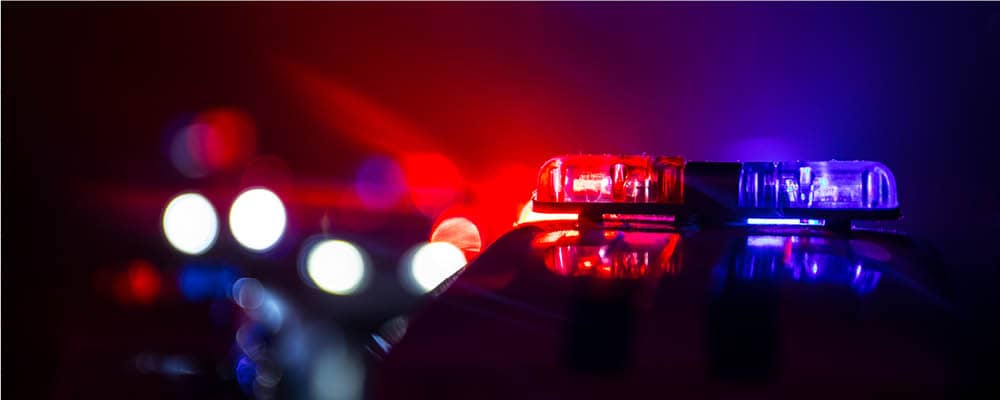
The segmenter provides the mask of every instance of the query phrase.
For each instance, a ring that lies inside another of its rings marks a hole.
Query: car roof
[[[957,343],[951,330],[955,316],[948,302],[939,264],[919,242],[898,234],[862,231],[834,232],[821,230],[724,228],[650,231],[607,230],[579,231],[564,223],[522,227],[505,235],[440,290],[412,320],[405,336],[390,352],[382,368],[376,392],[391,397],[413,385],[455,395],[482,393],[485,387],[503,394],[516,388],[534,393],[663,393],[666,383],[681,393],[705,390],[792,394],[805,387],[822,386],[836,393],[846,387],[910,391],[918,383],[928,395],[947,388],[957,379],[949,349]],[[613,269],[647,263],[644,272],[597,275],[579,268],[605,260]]]

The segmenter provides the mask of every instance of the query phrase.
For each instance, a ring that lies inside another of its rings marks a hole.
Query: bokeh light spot
[[[287,220],[284,205],[278,196],[269,190],[262,188],[253,188],[245,191],[238,196],[232,205],[229,216],[230,228],[233,235],[240,244],[253,251],[266,251],[276,244],[284,232]]]
[[[129,262],[124,274],[120,274],[115,280],[114,284],[114,291],[119,302],[126,304],[131,303],[135,304],[148,305],[153,303],[159,296],[161,292],[161,279],[160,274],[153,264],[148,261],[140,259],[136,259]]]
[[[308,248],[308,254],[306,258],[306,271],[309,278],[319,289],[332,294],[341,295],[349,295],[360,289],[365,281],[367,271],[366,258],[360,249],[348,242],[340,240],[323,240]]]
[[[243,309],[258,309],[262,304],[266,295],[263,285],[257,280],[253,278],[240,278],[233,283],[232,288],[232,300]]]
[[[246,113],[232,109],[221,108],[206,111],[189,120],[177,131],[170,145],[170,158],[177,170],[189,178],[200,178],[215,172],[230,170],[244,164],[255,151],[256,133],[253,122]]]
[[[150,262],[143,260],[135,260],[130,263],[128,271],[128,279],[133,299],[138,302],[144,304],[151,304],[159,296],[161,281],[159,273]]]
[[[424,293],[431,291],[446,279],[462,268],[466,263],[466,258],[462,251],[451,243],[443,242],[433,242],[419,245],[413,252],[406,269],[409,273],[409,278],[412,283],[410,286],[415,292]]]
[[[167,205],[163,213],[162,226],[165,235],[169,243],[178,250],[184,253],[195,255],[203,253],[213,245],[217,237],[218,231],[218,218],[215,210],[205,197],[196,193],[184,193],[173,198]]]
[[[355,183],[355,191],[365,207],[376,210],[385,210],[394,207],[400,200],[402,196],[406,191],[406,184],[404,175],[402,170],[396,162],[389,158],[383,157],[373,157],[364,161],[357,173]]]
[[[343,347],[337,348],[332,346],[320,350],[314,359],[310,373],[310,397],[317,399],[360,399],[363,393],[363,387],[365,379],[365,371],[361,360],[348,349]]]
[[[482,241],[478,227],[469,219],[462,217],[453,217],[442,220],[434,229],[430,238],[430,242],[445,242],[450,243],[464,252],[468,260],[470,255],[477,254],[481,251],[482,245]]]
[[[233,109],[214,109],[201,113],[197,119],[198,123],[209,126],[211,134],[204,138],[205,158],[209,167],[216,170],[223,170],[235,167],[248,160],[255,150],[255,126],[247,113]]]
[[[245,355],[240,357],[234,368],[235,375],[237,382],[246,393],[252,393],[253,385],[257,375],[255,363],[246,356]]]

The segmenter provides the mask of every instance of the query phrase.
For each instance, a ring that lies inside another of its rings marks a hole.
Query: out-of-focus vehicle
[[[882,163],[862,161],[736,163],[688,162],[679,157],[558,156],[541,167],[534,200],[517,225],[463,270],[441,284],[410,320],[406,334],[380,346],[382,358],[371,385],[375,398],[508,398],[541,397],[589,398],[749,396],[755,398],[805,396],[848,397],[902,394],[912,397],[941,397],[961,384],[953,327],[956,317],[944,294],[943,269],[933,250],[923,242],[887,229],[900,214],[893,175]]]

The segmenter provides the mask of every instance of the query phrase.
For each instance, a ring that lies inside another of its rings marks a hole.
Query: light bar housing
[[[571,155],[552,158],[541,167],[532,206],[534,212],[545,213],[578,212],[582,218],[601,219],[602,215],[641,214],[674,216],[677,222],[722,223],[750,224],[749,221],[792,219],[832,221],[832,224],[818,223],[804,224],[811,226],[841,226],[838,221],[898,219],[899,211],[895,180],[890,170],[881,163],[870,161],[687,162],[680,157],[595,155]]]

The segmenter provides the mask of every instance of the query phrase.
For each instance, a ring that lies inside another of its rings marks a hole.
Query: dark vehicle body
[[[581,228],[574,220],[522,226],[501,238],[463,271],[447,282],[411,320],[405,336],[388,351],[373,384],[375,397],[484,398],[557,397],[561,398],[700,397],[865,397],[902,394],[906,397],[940,397],[957,393],[962,383],[957,315],[948,301],[945,271],[932,248],[907,236],[889,232],[795,227],[718,226],[714,228],[610,229],[599,226]]]

